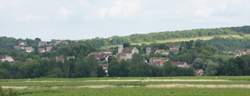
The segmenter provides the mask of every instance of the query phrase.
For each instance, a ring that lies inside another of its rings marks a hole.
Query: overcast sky
[[[0,36],[6,36],[20,38],[32,38],[39,37],[44,40],[57,39],[70,39],[74,40],[91,38],[96,37],[109,37],[115,35],[127,35],[137,33],[143,33],[172,30],[178,30],[198,28],[205,28],[229,26],[235,26],[250,25],[250,0],[0,0]]]

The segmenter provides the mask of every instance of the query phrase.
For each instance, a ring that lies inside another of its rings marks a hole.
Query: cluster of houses
[[[190,68],[191,66],[191,64],[186,63],[188,62],[174,61],[170,61],[169,56],[171,52],[172,53],[176,53],[179,52],[179,46],[170,46],[169,49],[152,48],[150,47],[145,48],[145,54],[149,56],[150,58],[145,60],[145,64],[146,64],[157,67],[163,67],[165,63],[169,61],[171,62],[171,64],[175,65],[180,68]],[[112,60],[109,58],[113,56],[116,57],[118,61],[126,61],[132,59],[134,54],[139,54],[139,50],[135,47],[126,47],[122,45],[120,45],[119,47],[118,45],[118,50],[117,54],[112,55],[112,51],[108,51],[96,52],[89,54],[89,56],[94,56],[97,61],[100,62],[99,64],[106,73],[107,77],[108,75],[109,60]],[[197,76],[201,76],[204,75],[204,70],[200,69],[195,71]]]
[[[56,46],[63,43],[64,44],[68,44],[68,42],[64,40],[53,40],[49,42],[41,41],[39,42],[37,47],[37,52],[41,54],[44,53],[51,52],[55,46]],[[27,53],[31,53],[36,51],[36,49],[33,47],[27,44],[27,42],[22,41],[18,41],[16,45],[14,47],[15,50],[19,50],[23,51]],[[12,56],[6,55],[0,55],[0,61],[3,62],[15,62],[15,60]],[[55,58],[58,61],[63,61],[64,63],[64,60],[62,60],[62,56],[59,56]],[[69,59],[74,57],[66,57],[66,59]],[[48,58],[42,58],[45,59],[50,59]]]
[[[38,53],[43,54],[41,53],[46,53],[51,52],[54,48],[56,46],[63,43],[66,44],[67,44],[67,42],[62,40],[53,40],[50,42],[40,41],[38,44]]]
[[[34,48],[30,46],[26,45],[28,44],[24,42],[20,42],[15,46],[13,47],[18,50],[23,50],[28,53],[30,53],[34,51]]]
[[[145,64],[146,64],[157,67],[163,67],[166,62],[171,62],[171,64],[175,65],[180,68],[189,68],[192,66],[186,62],[178,61],[171,61],[169,57],[170,57],[171,54],[175,54],[179,52],[180,46],[176,45],[171,45],[167,47],[169,48],[150,47],[146,47],[144,56],[145,55],[150,58],[145,58]],[[134,54],[139,54],[139,48],[121,45],[119,47],[118,45],[117,53],[113,53],[113,51],[111,50],[107,50],[99,52],[94,52],[89,54],[88,56],[94,56],[96,60],[97,60],[99,64],[106,73],[107,77],[108,75],[108,71],[109,63],[111,59],[111,57],[116,57],[118,61],[125,61],[129,60],[133,58]],[[67,44],[67,42],[60,40],[53,40],[50,42],[39,41],[37,48],[37,52],[41,54],[51,52],[54,48],[56,46],[59,44]],[[36,49],[31,46],[30,46],[25,42],[18,42],[16,46],[13,47],[18,50],[22,50],[28,53],[31,53],[35,51],[35,50]],[[239,57],[245,55],[250,55],[250,49],[246,49],[242,50],[236,50],[231,52],[235,57]],[[75,59],[77,57],[73,56],[65,56],[62,55],[58,56],[54,57],[56,58],[51,58],[54,60],[57,62],[64,62],[67,60]],[[0,61],[3,62],[15,62],[14,58],[8,55],[0,55]],[[200,69],[197,69],[195,75],[200,76],[204,75],[204,70]],[[43,59],[50,60],[52,59],[50,58],[41,58]]]
[[[67,44],[67,42],[63,40],[52,40],[51,42],[41,41],[39,42],[37,48],[37,52],[41,54],[43,53],[47,53],[52,51],[54,47],[62,43]],[[28,53],[31,53],[35,51],[35,47],[34,49],[31,45],[30,47],[26,42],[23,42],[19,41],[17,45],[13,47],[17,50],[23,50]]]

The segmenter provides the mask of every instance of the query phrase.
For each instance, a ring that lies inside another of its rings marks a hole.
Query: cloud
[[[73,15],[73,11],[68,8],[64,7],[61,7],[59,11],[59,13],[63,15],[64,17],[68,17],[72,15]]]
[[[32,23],[39,21],[40,21],[44,18],[41,16],[35,15],[31,13],[27,14],[26,14],[22,16],[20,16],[16,18],[17,22],[24,23],[31,23],[34,22]]]
[[[122,16],[122,17],[124,16],[125,17],[138,15],[137,14],[140,8],[138,7],[140,7],[139,2],[139,0],[113,0],[112,3],[111,7],[107,7],[99,8],[97,11],[97,15],[101,17],[118,17]]]
[[[22,32],[28,32],[36,34],[37,31],[41,31],[45,33],[40,33],[44,39],[48,38],[47,35],[50,32],[54,32],[54,35],[49,38],[59,37],[60,38],[70,38],[79,39],[100,36],[125,35],[141,32],[160,31],[181,29],[200,28],[212,27],[229,26],[249,25],[250,17],[249,8],[250,0],[0,0],[0,32],[13,32],[11,36],[22,37],[33,37],[30,35],[23,35]],[[69,33],[66,36],[65,33]]]
[[[18,5],[18,2],[15,0],[0,0],[0,9],[11,7],[14,7]]]

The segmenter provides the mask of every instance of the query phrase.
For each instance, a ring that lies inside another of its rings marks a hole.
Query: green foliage
[[[145,34],[139,34],[121,37],[115,36],[108,38],[97,38],[79,41],[72,41],[66,40],[65,43],[53,46],[53,51],[48,53],[40,54],[37,52],[38,48],[38,44],[41,40],[39,37],[34,40],[30,39],[19,39],[4,37],[0,37],[0,55],[10,55],[16,60],[14,63],[0,62],[0,78],[24,78],[47,77],[66,77],[70,78],[77,77],[88,77],[105,76],[104,72],[100,67],[94,57],[88,55],[93,52],[100,51],[104,48],[112,47],[113,56],[117,53],[117,49],[116,45],[120,44],[124,44],[131,47],[130,43],[136,43],[141,44],[144,42],[156,42],[159,40],[163,40],[183,38],[188,38],[208,36],[227,35],[238,35],[243,36],[250,32],[250,26],[244,26],[242,27],[208,29],[202,29],[168,32],[164,32]],[[222,38],[215,38],[211,40],[201,40],[158,44],[135,46],[140,50],[140,54],[136,54],[132,60],[118,62],[115,57],[112,59],[109,66],[110,67],[109,72],[110,76],[115,77],[140,76],[180,76],[193,75],[195,69],[201,69],[205,70],[205,75],[250,75],[249,62],[250,62],[247,56],[240,57],[235,59],[230,55],[225,52],[240,49],[246,49],[250,48],[250,39],[246,37],[244,39]],[[152,56],[163,57],[160,55],[151,55],[145,56],[145,48],[148,47],[170,50],[168,45],[180,45],[180,51],[175,54],[172,53],[168,56],[164,56],[169,58],[173,61],[181,61],[186,62],[193,68],[187,69],[179,68],[168,63],[164,65],[164,68],[155,67],[145,64],[145,60],[151,58]],[[16,50],[14,47],[20,42],[24,42],[36,49],[35,52],[27,53],[22,50]],[[64,62],[58,62],[54,59],[58,56],[64,56]],[[76,57],[71,60],[66,59],[70,56]]]

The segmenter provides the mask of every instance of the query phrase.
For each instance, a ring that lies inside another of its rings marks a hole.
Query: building
[[[24,50],[26,45],[26,43],[24,42],[20,42],[13,48],[18,49],[20,49]]]
[[[163,67],[166,62],[170,60],[168,58],[156,57],[152,57],[151,59],[150,57],[148,64],[153,66],[162,67]]]
[[[18,50],[23,50],[28,53],[30,53],[34,51],[33,47],[28,46],[25,42],[21,42],[17,44],[14,48]]]
[[[55,59],[56,62],[60,62],[64,63],[65,61],[65,57],[62,55],[58,56],[56,56]]]
[[[3,62],[15,62],[14,58],[10,56],[6,55],[0,55],[0,61]]]
[[[204,74],[204,70],[202,69],[198,69],[195,71],[195,75],[198,76],[203,76]]]
[[[240,57],[246,55],[250,55],[250,49],[245,49],[243,50],[237,50],[233,53],[235,53],[234,57]]]
[[[192,67],[188,64],[186,63],[188,62],[175,61],[173,61],[172,64],[175,65],[180,68],[189,68]]]
[[[180,46],[172,45],[174,46],[169,46],[169,48],[170,52],[175,52],[173,53],[179,52]]]
[[[45,53],[46,52],[46,48],[38,48],[38,53]]]
[[[109,65],[107,64],[99,64],[99,65],[105,73],[107,77],[108,75],[109,77],[108,71]]]
[[[48,52],[52,51],[53,47],[51,46],[47,46],[46,48],[46,52]]]
[[[33,47],[24,47],[25,52],[30,53],[34,51]]]
[[[127,47],[123,48],[123,46],[120,46],[118,49],[117,59],[120,61],[125,60],[125,61],[131,59],[132,59],[134,54],[138,54],[139,52],[139,51],[136,47],[132,47],[131,49],[131,47]]]
[[[38,48],[38,53],[45,53],[49,52],[53,50],[53,47],[52,46],[48,46],[46,47],[42,47]]]
[[[94,56],[95,57],[97,61],[108,61],[109,58],[112,57],[112,52],[108,51],[103,51],[105,52],[98,52],[90,53],[89,56]]]

